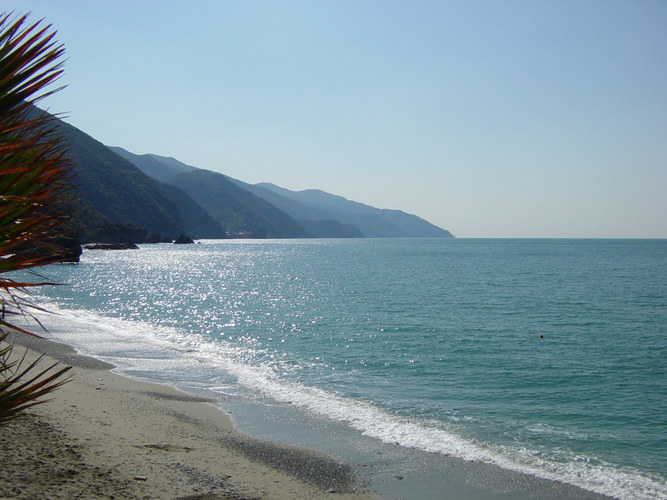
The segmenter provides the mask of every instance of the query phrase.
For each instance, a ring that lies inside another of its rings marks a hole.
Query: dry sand
[[[180,498],[345,499],[378,498],[357,484],[351,467],[312,450],[257,440],[234,429],[228,416],[208,402],[165,386],[134,381],[110,372],[111,365],[75,353],[66,345],[14,335],[13,340],[29,347],[29,357],[44,352],[54,359],[73,365],[72,380],[53,394],[51,401],[29,410],[26,415],[2,427],[0,434],[0,498]],[[21,354],[24,349],[17,346],[16,351]]]

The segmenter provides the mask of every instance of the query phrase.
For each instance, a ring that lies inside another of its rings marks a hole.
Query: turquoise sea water
[[[86,251],[79,265],[50,266],[44,273],[67,286],[50,287],[37,296],[66,325],[55,335],[86,352],[109,360],[130,375],[217,393],[232,405],[250,401],[286,407],[340,424],[367,438],[434,453],[494,464],[503,468],[561,481],[620,498],[667,498],[667,240],[324,240],[206,241],[190,246],[147,245],[136,251]]]

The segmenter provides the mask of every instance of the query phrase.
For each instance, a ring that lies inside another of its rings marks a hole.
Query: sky
[[[122,147],[137,154],[155,153],[252,183],[267,181],[292,190],[315,188],[381,208],[393,208],[416,214],[460,237],[520,237],[667,238],[667,3],[663,0],[489,0],[433,1],[353,0],[253,1],[212,0],[180,1],[0,0],[1,11],[27,12],[53,25],[66,49],[65,74],[59,82],[68,86],[41,104],[53,113],[65,113],[67,121],[105,144]]]

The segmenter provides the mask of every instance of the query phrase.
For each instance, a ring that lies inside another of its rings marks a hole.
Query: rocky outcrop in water
[[[17,252],[26,258],[55,262],[78,263],[82,250],[77,234],[74,232],[70,233],[48,238],[43,241],[33,243],[25,246]]]
[[[194,242],[191,238],[185,235],[181,234],[174,242],[174,244],[193,244]]]

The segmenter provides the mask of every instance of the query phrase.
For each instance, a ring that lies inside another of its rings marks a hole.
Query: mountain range
[[[252,185],[219,173],[190,166],[175,159],[154,154],[135,154],[119,147],[108,147],[77,128],[54,117],[59,132],[67,142],[73,166],[75,188],[72,204],[76,214],[74,221],[82,242],[147,242],[170,241],[183,233],[195,239],[218,238],[396,237],[452,237],[451,233],[413,215],[397,210],[379,209],[318,190],[292,191],[270,184],[263,183]]]

